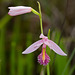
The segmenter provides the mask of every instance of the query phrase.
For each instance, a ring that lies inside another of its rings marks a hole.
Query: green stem
[[[32,12],[37,15],[39,16],[40,15],[36,10],[32,8]]]
[[[42,18],[41,9],[40,4],[37,0],[37,2],[39,6],[39,16],[40,20],[41,32],[43,35],[43,29],[42,22]]]
[[[49,64],[48,62],[47,69],[47,75],[50,75]],[[49,28],[48,35],[48,39],[50,39],[50,30]],[[49,47],[47,45],[47,48],[45,49],[47,49],[47,53],[51,53],[49,52],[48,51],[49,51]]]
[[[47,69],[47,75],[50,75],[49,64],[48,62]]]

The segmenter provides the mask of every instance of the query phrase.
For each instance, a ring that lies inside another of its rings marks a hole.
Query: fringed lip
[[[41,52],[38,56],[38,62],[41,63],[39,64],[44,66],[47,65],[49,63],[50,59],[50,58],[45,52],[45,60],[43,62],[42,58],[42,54]]]
[[[39,56],[38,54],[38,62],[41,63],[39,64],[44,66],[47,65],[49,63],[50,57],[47,55],[46,50],[46,46],[47,45],[43,44],[42,51],[40,54]]]

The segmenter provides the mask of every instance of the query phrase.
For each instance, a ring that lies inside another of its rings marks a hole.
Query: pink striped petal
[[[43,43],[43,41],[41,40],[38,41],[29,46],[26,50],[21,53],[23,54],[27,54],[33,52],[39,48]]]
[[[67,54],[65,54],[57,44],[50,40],[46,41],[45,44],[49,46],[50,50],[51,49],[58,54],[63,56],[67,56]]]
[[[14,7],[8,7],[8,9],[10,9],[8,13],[10,16],[14,16],[23,14],[31,12],[32,8],[30,7],[21,6],[18,6]]]

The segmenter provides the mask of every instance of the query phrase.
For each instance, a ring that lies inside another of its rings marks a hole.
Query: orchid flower
[[[47,39],[49,38],[47,37],[42,34],[41,33],[40,38],[43,38],[41,40],[37,41],[30,46],[24,51],[23,50],[22,54],[27,54],[35,51],[43,44],[42,48],[42,52],[41,52],[39,56],[38,54],[38,62],[42,65],[47,65],[48,64],[50,59],[46,52],[46,45],[51,49],[58,54],[63,56],[67,56],[68,55],[64,53],[58,45],[51,40]]]
[[[10,9],[8,13],[10,16],[14,16],[23,14],[31,12],[32,8],[31,10],[31,7],[21,6],[17,6],[15,7],[8,7],[8,9]]]

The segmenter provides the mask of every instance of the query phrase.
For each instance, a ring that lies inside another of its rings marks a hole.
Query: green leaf
[[[2,29],[9,21],[12,17],[7,14],[0,20],[0,29]]]
[[[62,73],[62,75],[64,75],[72,59],[75,53],[75,47],[74,49],[66,65]]]

